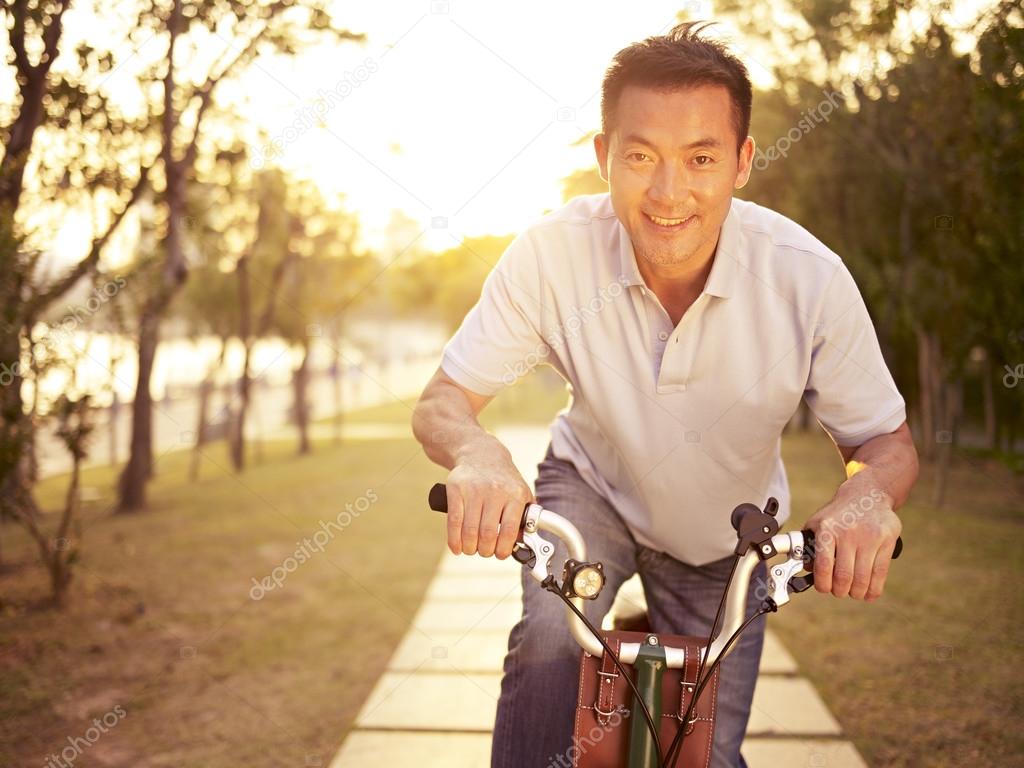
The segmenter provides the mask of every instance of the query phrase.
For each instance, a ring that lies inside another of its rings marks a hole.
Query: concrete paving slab
[[[538,463],[542,460],[550,439],[550,428],[524,425],[522,426],[505,426],[495,430],[495,435],[509,451],[517,468],[527,484],[533,487],[536,479]]]
[[[488,733],[492,730],[500,687],[500,674],[449,674],[419,673],[411,674],[386,672],[372,692],[356,722],[357,728],[432,730]]]
[[[508,632],[504,630],[489,631],[474,631],[468,634],[449,632],[432,632],[429,637],[416,633],[407,635],[390,661],[389,670],[396,671],[446,672],[501,672],[507,646]]]
[[[421,670],[413,674],[388,672],[381,679],[368,700],[357,722],[360,727],[484,731],[491,729],[500,685],[500,674],[461,674],[425,673]],[[802,737],[821,735],[839,735],[841,729],[807,680],[763,677],[758,682],[748,729],[750,736],[772,735]]]
[[[490,764],[491,734],[436,733],[361,731],[355,731],[346,740],[343,747],[330,764],[328,768],[365,768],[372,766],[431,768],[481,768]]]
[[[777,636],[770,629],[766,631],[760,666],[761,674],[798,674],[797,664],[791,654],[785,648]]]
[[[859,754],[853,744],[847,741],[832,741],[808,739],[768,739],[748,738],[743,742],[742,753],[750,768],[778,768],[778,766],[818,766],[830,768],[867,768],[867,764]]]
[[[753,735],[807,736],[820,735],[839,735],[841,731],[839,724],[829,711],[812,685],[806,679],[771,676],[761,676],[757,683],[747,733]]]
[[[521,600],[518,594],[511,592],[507,596],[497,600],[461,601],[457,600],[445,601],[435,600],[424,603],[411,624],[429,635],[436,631],[465,632],[481,630],[510,629],[521,616]]]
[[[479,556],[455,555],[447,551],[440,563],[438,571],[438,576],[466,576],[470,577],[491,576],[498,578],[509,575],[513,581],[518,579],[520,566],[517,562],[508,560],[502,561],[492,558],[484,558]]]
[[[354,731],[328,768],[364,768],[368,765],[406,766],[420,768],[479,768],[489,763],[491,735],[482,733],[465,733],[390,731]],[[742,746],[743,755],[750,768],[777,768],[781,766],[826,766],[830,768],[867,768],[867,764],[849,741],[747,738]]]
[[[521,583],[514,568],[511,574],[487,574],[442,575],[435,578],[428,588],[425,598],[427,602],[434,599],[447,600],[465,599],[472,600],[489,599],[504,599],[511,591],[518,596],[522,594]]]

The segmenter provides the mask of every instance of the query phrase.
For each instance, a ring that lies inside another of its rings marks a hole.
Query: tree
[[[287,180],[279,170],[270,170],[258,174],[256,186],[258,213],[254,236],[249,247],[237,260],[235,267],[238,295],[238,335],[244,347],[244,358],[238,382],[238,402],[231,425],[230,440],[230,455],[234,471],[243,471],[246,462],[245,429],[252,393],[252,379],[251,361],[255,343],[268,335],[273,326],[282,285],[298,256],[293,239],[299,224],[286,208]],[[256,293],[263,298],[257,313]]]
[[[756,163],[748,194],[813,227],[846,260],[864,290],[895,377],[908,400],[923,458],[938,461],[935,502],[943,500],[946,475],[963,421],[965,386],[972,356],[980,354],[990,439],[997,421],[1012,428],[1021,421],[1020,407],[1007,407],[992,392],[999,365],[1020,354],[1016,329],[1024,325],[1019,296],[1024,287],[1015,256],[1023,242],[1018,188],[1024,183],[1021,156],[1021,77],[1022,17],[1016,4],[1002,1],[975,25],[976,51],[958,54],[954,31],[943,20],[941,4],[924,8],[931,16],[908,37],[903,36],[905,12],[899,5],[796,2],[791,7],[800,23],[788,29],[734,3],[730,8],[742,26],[792,54],[777,67],[778,92],[759,97],[753,129],[761,147],[779,149],[788,131],[797,129],[797,141],[787,140],[788,156],[767,165]],[[838,107],[826,122],[801,130],[802,106],[835,94]],[[862,57],[865,46],[873,52],[871,61]]]
[[[0,520],[12,516],[31,529],[38,511],[30,489],[33,481],[28,451],[35,424],[23,401],[23,354],[36,340],[37,321],[84,277],[95,273],[102,253],[148,185],[149,164],[137,139],[139,126],[111,104],[96,83],[116,65],[115,54],[85,44],[61,56],[63,20],[70,1],[42,2],[0,2],[0,12],[10,45],[6,62],[16,84],[16,100],[0,114],[0,139],[4,149],[0,162],[0,373],[6,380],[0,390]],[[29,228],[27,210],[43,201],[58,209],[87,201],[104,211],[82,257],[68,269],[54,269],[48,260],[47,230]]]
[[[193,177],[206,117],[217,86],[252,62],[263,48],[290,55],[310,39],[302,30],[318,35],[330,34],[341,40],[362,40],[363,36],[334,28],[329,14],[319,0],[291,0],[235,2],[228,6],[180,0],[167,0],[154,6],[154,13],[144,19],[150,29],[168,40],[161,81],[162,105],[153,105],[153,119],[159,117],[161,149],[160,160],[164,183],[162,203],[165,216],[162,268],[154,275],[139,320],[138,344],[139,364],[133,414],[130,458],[119,481],[119,512],[140,511],[145,505],[145,488],[153,469],[151,377],[162,317],[187,278],[184,220],[187,185]],[[191,82],[182,75],[183,66],[178,57],[179,44],[199,44],[189,35],[194,28],[214,35],[223,25],[240,31],[237,44],[229,46],[200,82]],[[247,262],[241,263],[244,285]],[[182,126],[189,126],[182,140]]]
[[[408,311],[414,309],[421,312],[424,307],[430,307],[450,332],[454,331],[478,299],[484,280],[513,239],[513,235],[486,235],[478,237],[468,237],[454,247],[441,252],[417,257],[409,260],[401,266],[395,282],[393,300],[400,310]]]
[[[299,361],[293,370],[293,414],[298,434],[298,453],[303,454],[311,451],[309,435],[310,408],[307,395],[311,377],[311,356],[314,344],[329,348],[332,358],[330,370],[334,387],[334,423],[336,440],[340,440],[344,405],[341,400],[343,357],[341,349],[348,313],[369,295],[368,287],[379,268],[374,258],[357,250],[358,221],[345,209],[329,209],[317,189],[309,184],[296,182],[291,185],[289,209],[293,224],[291,245],[299,255],[286,278],[281,304],[274,320],[274,329],[285,342],[297,348]]]

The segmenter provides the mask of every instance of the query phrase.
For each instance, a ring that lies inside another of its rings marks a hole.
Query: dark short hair
[[[672,90],[711,85],[722,85],[729,93],[733,108],[732,122],[737,135],[737,148],[741,147],[749,131],[752,100],[752,87],[746,67],[723,43],[702,37],[702,32],[714,22],[695,21],[678,24],[665,35],[653,36],[620,50],[615,56],[603,79],[601,109],[602,131],[607,134],[614,126],[619,100],[624,89],[630,85],[659,89]]]

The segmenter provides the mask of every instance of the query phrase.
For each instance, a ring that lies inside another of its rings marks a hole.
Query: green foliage
[[[459,246],[437,253],[420,257],[398,270],[392,285],[394,302],[401,311],[416,311],[421,313],[425,309],[440,318],[449,331],[454,331],[477,300],[484,280],[512,240],[512,235],[490,235],[464,239]]]
[[[793,6],[811,30],[789,31],[801,59],[780,66],[776,74],[783,87],[755,97],[752,132],[759,146],[753,177],[742,195],[780,211],[808,227],[847,262],[865,294],[898,384],[912,402],[919,396],[918,346],[922,333],[933,339],[942,355],[939,374],[945,384],[964,378],[971,350],[984,349],[993,376],[1023,360],[1024,272],[1018,265],[1024,242],[1024,219],[1019,190],[1024,188],[1024,121],[1021,13],[1014,3],[1001,2],[978,24],[976,50],[959,53],[952,33],[937,14],[910,39],[900,38],[893,26],[892,7],[872,6],[851,21],[844,3],[795,2]],[[994,381],[1002,424],[1012,432],[1022,413]],[[738,10],[738,22],[752,34],[781,34],[759,26],[758,20]],[[861,33],[874,48],[872,62],[864,63]],[[885,50],[891,54],[893,65],[881,71],[876,63]],[[852,61],[861,65],[850,75]]]

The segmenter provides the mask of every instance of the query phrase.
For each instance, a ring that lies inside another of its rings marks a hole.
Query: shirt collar
[[[735,281],[737,252],[740,236],[740,227],[739,216],[734,202],[722,225],[714,260],[703,292],[726,299],[732,295]],[[620,275],[626,285],[644,286],[645,283],[638,267],[631,238],[621,222],[617,219],[619,242]]]

